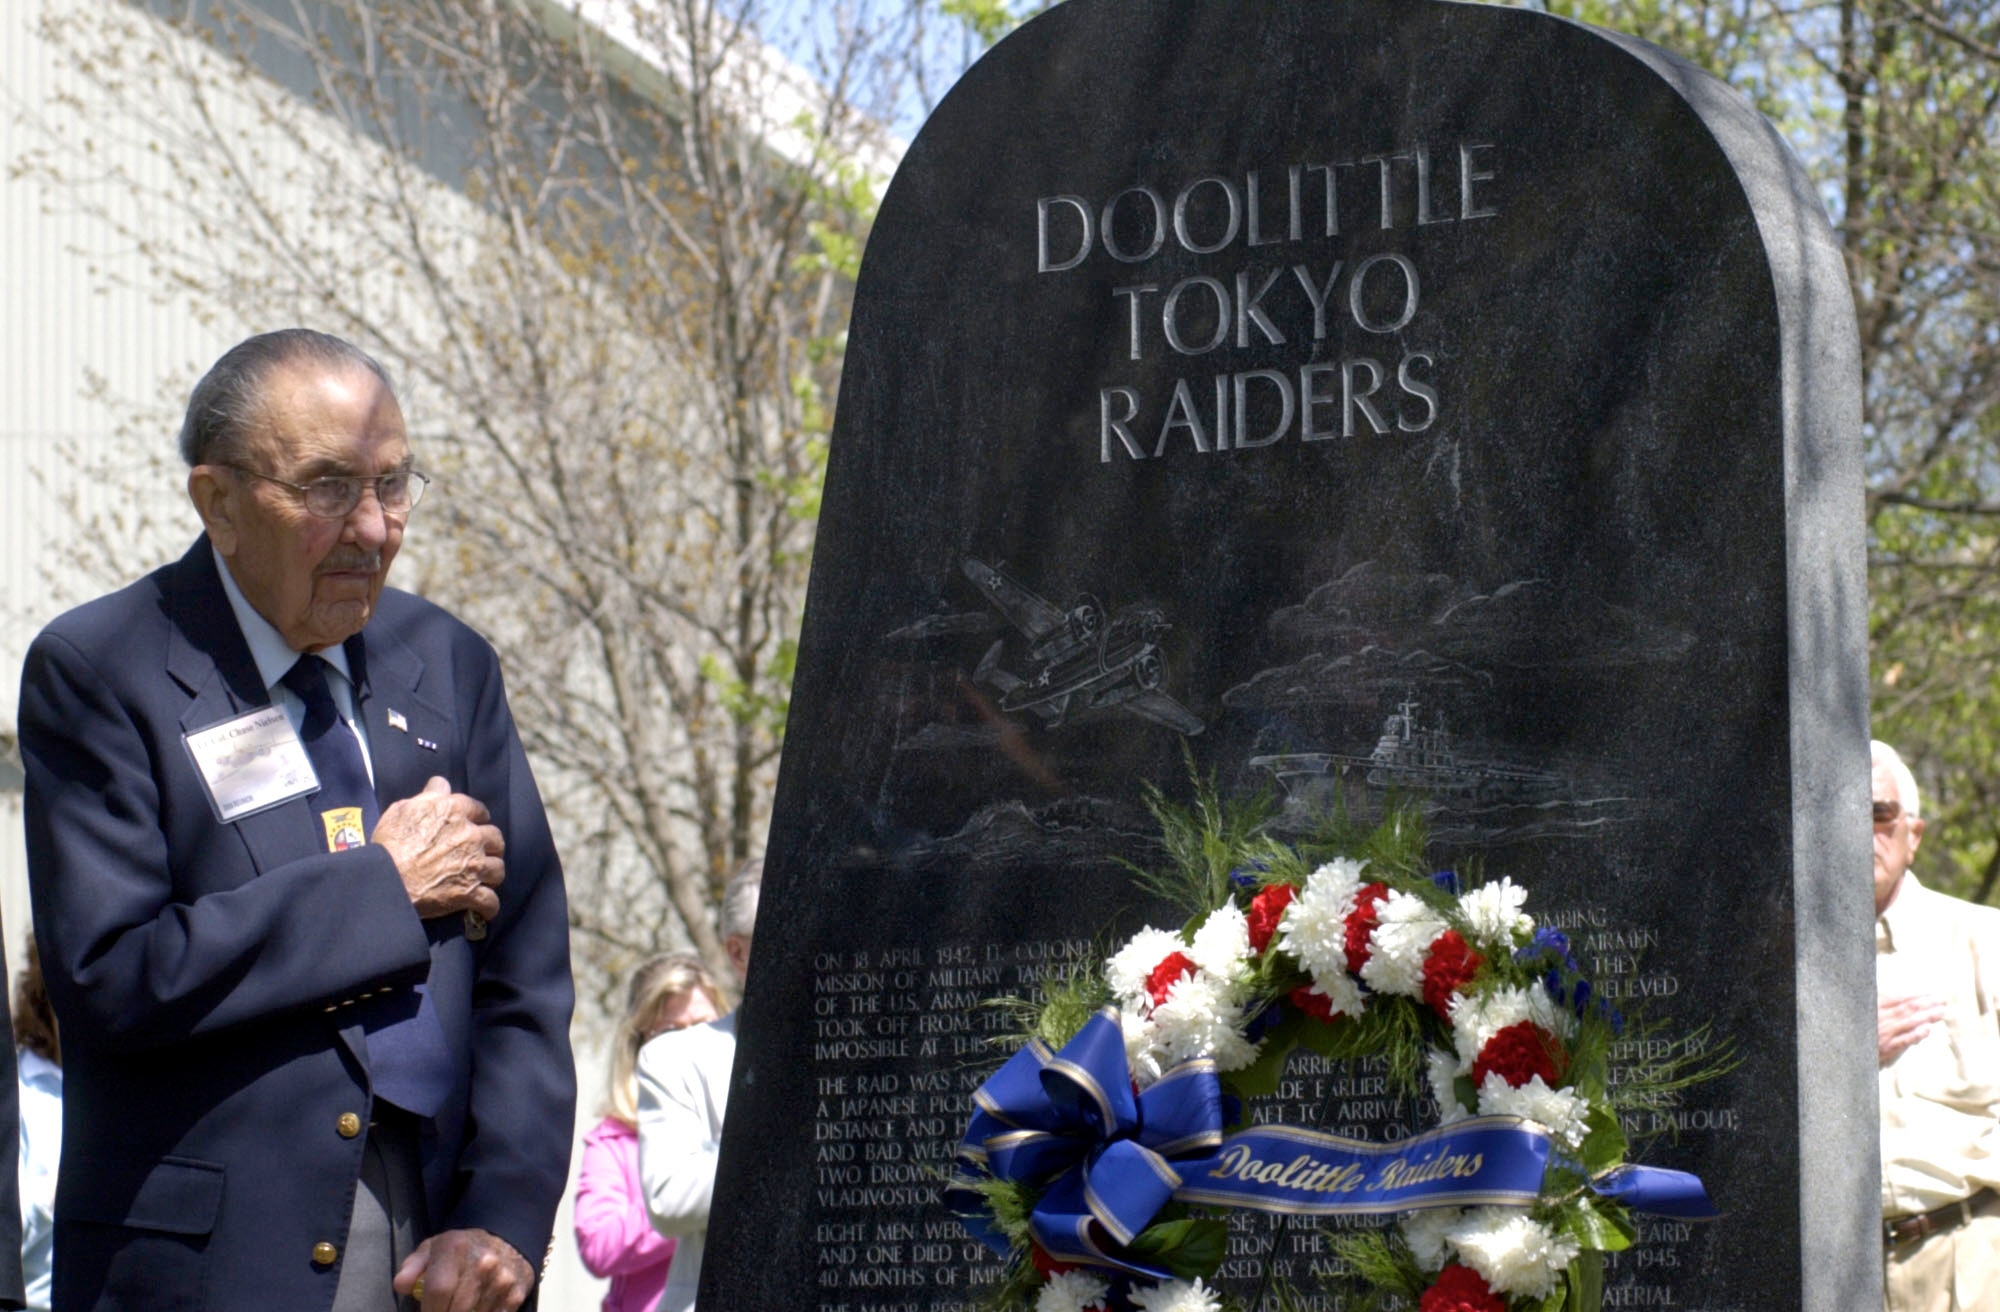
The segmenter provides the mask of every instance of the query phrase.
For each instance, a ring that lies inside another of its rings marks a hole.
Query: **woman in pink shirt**
[[[676,1241],[655,1233],[647,1214],[638,1163],[635,1069],[639,1048],[655,1035],[716,1019],[721,1014],[714,985],[696,956],[682,954],[651,959],[635,971],[629,986],[627,1011],[618,1029],[611,1059],[606,1114],[584,1138],[574,1211],[576,1236],[583,1263],[594,1275],[611,1279],[602,1312],[653,1312],[663,1290]]]

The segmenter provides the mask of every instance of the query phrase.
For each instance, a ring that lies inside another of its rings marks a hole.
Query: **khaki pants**
[[[1920,1242],[1894,1245],[1885,1255],[1884,1277],[1887,1312],[2000,1312],[2000,1215],[1977,1216],[1942,1233],[1932,1235]]]

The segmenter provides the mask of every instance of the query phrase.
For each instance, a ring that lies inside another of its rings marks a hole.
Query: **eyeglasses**
[[[1872,804],[1873,822],[1876,826],[1893,825],[1903,814],[1903,809],[1899,800],[1874,800]]]
[[[376,476],[326,476],[301,485],[239,466],[228,466],[237,472],[287,488],[298,495],[309,513],[326,519],[344,519],[359,505],[364,488],[372,488],[384,514],[406,516],[421,500],[430,480],[426,475],[413,470],[399,470]]]

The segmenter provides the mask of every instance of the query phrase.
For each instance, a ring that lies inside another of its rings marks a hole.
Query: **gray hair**
[[[1918,786],[1912,772],[1894,748],[1878,740],[1871,740],[1871,766],[1888,769],[1904,812],[1912,820],[1920,818],[1921,808]]]
[[[366,368],[394,396],[393,382],[382,365],[362,350],[339,338],[307,328],[290,328],[253,336],[231,348],[207,372],[192,391],[179,437],[179,453],[190,467],[205,464],[232,464],[242,461],[250,434],[262,419],[264,384],[278,368],[304,362],[335,370]]]
[[[723,894],[719,928],[723,937],[740,936],[746,941],[751,940],[758,908],[763,866],[761,857],[743,862],[730,878]]]

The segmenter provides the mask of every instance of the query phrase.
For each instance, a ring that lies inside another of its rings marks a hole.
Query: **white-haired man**
[[[1968,903],[1925,888],[1909,871],[1924,830],[1915,778],[1892,747],[1871,743],[1874,841],[1885,1295],[1888,1312],[1956,1312],[2000,1308],[2000,1072],[2000,910]]]
[[[560,864],[490,644],[453,616],[384,583],[424,486],[386,370],[349,342],[297,327],[254,336],[225,353],[192,392],[179,444],[203,534],[179,561],[51,622],[27,652],[19,697],[29,884],[46,991],[60,1022],[64,1076],[62,1148],[54,1210],[53,1306],[67,1312],[219,1308],[511,1312],[532,1297],[568,1167],[574,1100],[568,922]]]
[[[657,1231],[680,1239],[656,1312],[691,1312],[695,1305],[736,1045],[734,1012],[719,1019],[657,1036],[640,1049],[637,1070],[641,1176],[649,1213]],[[761,885],[762,861],[753,859],[738,869],[725,888],[720,919],[725,951],[739,980],[746,978]]]

